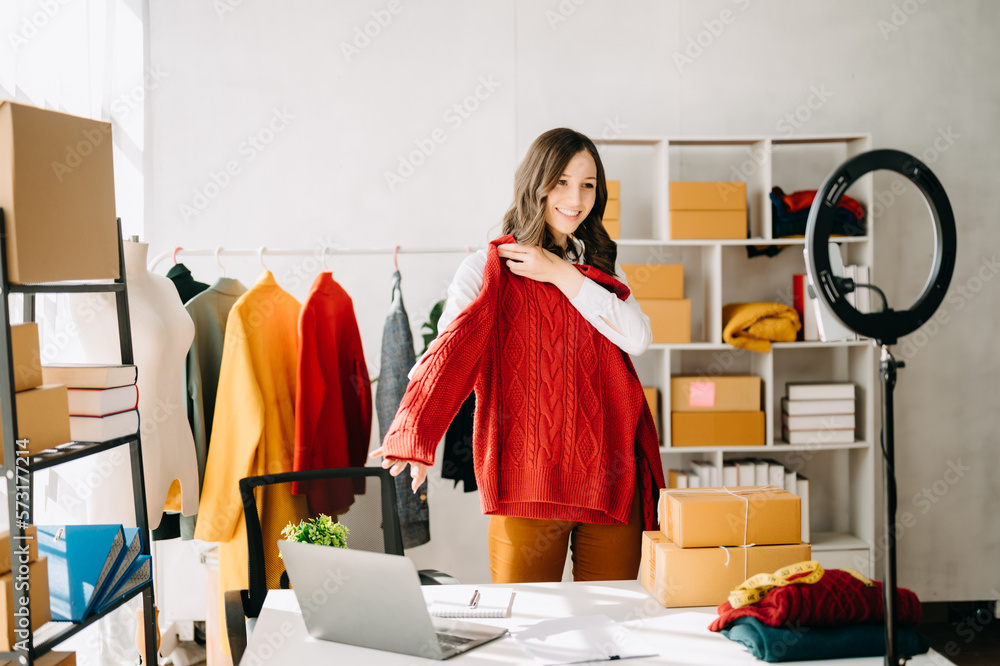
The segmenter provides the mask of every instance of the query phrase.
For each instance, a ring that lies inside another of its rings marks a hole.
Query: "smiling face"
[[[567,242],[567,237],[575,231],[592,210],[596,200],[597,168],[593,157],[587,150],[581,150],[572,157],[554,187],[547,195],[545,210],[545,222],[556,243],[565,249]]]

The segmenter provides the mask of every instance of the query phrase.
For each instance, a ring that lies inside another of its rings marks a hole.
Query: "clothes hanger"
[[[267,249],[266,246],[261,246],[258,251],[258,258],[261,265],[265,271],[270,271],[264,262],[263,257],[264,253]]]
[[[399,270],[398,263],[398,259],[397,257],[400,246],[396,245],[393,250],[393,258],[394,270],[398,272]]]
[[[221,261],[221,251],[223,250],[223,246],[218,246],[215,251],[215,257],[223,278],[227,277],[226,276],[226,270],[224,266]]]
[[[176,247],[175,247],[172,253],[172,260],[174,265],[178,265],[177,255],[178,251],[182,250],[183,248],[179,246],[178,246]]]
[[[330,270],[326,264],[326,260],[329,248],[327,246],[323,246],[321,254],[321,266],[324,271]]]

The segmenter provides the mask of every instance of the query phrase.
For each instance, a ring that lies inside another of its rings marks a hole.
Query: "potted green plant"
[[[326,514],[321,514],[316,518],[302,521],[297,525],[290,522],[280,531],[286,540],[313,544],[347,548],[346,537],[349,531],[347,527],[336,521]]]

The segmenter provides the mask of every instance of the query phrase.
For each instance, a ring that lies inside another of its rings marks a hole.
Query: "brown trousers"
[[[638,484],[630,515],[629,523],[624,525],[600,525],[571,521],[531,519],[515,517],[492,516],[488,530],[490,567],[494,585],[526,582],[559,582],[562,578],[568,545],[572,547],[573,577],[575,581],[628,580],[637,579],[640,561],[641,541],[643,528]]]

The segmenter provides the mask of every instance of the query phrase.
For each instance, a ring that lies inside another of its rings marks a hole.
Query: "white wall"
[[[484,2],[388,0],[344,3],[298,0],[278,4],[150,0],[149,64],[166,72],[148,101],[147,238],[154,254],[174,247],[343,247],[481,245],[494,235],[511,193],[513,170],[531,140],[549,127],[569,125],[593,136],[800,134],[871,131],[876,146],[901,149],[923,157],[946,186],[958,219],[960,245],[954,292],[942,307],[949,321],[923,330],[897,349],[907,363],[895,394],[900,508],[915,518],[899,539],[899,581],[928,600],[988,598],[1000,585],[1000,503],[994,489],[997,373],[989,348],[999,320],[995,257],[1000,239],[994,220],[1000,198],[992,184],[1000,168],[997,123],[1000,82],[993,72],[1000,50],[994,37],[1000,6],[991,2],[898,0],[804,3],[791,0],[641,1]],[[438,479],[431,489],[432,543],[408,552],[419,566],[441,568],[470,583],[488,581],[485,528],[476,495],[464,495]],[[928,271],[929,231],[920,199],[910,192],[875,221],[876,277],[897,309],[906,307],[919,292]],[[354,298],[371,374],[377,375],[382,321],[388,304],[391,259],[380,256],[329,259],[335,276]],[[405,300],[416,330],[463,256],[400,255]],[[267,261],[281,284],[301,298],[319,267],[314,257]],[[442,141],[404,181],[391,187],[384,176],[437,130]],[[359,52],[345,55],[342,47],[380,16],[385,24]],[[256,259],[231,259],[228,270],[250,284],[260,271]],[[213,260],[189,260],[196,277],[210,282],[218,273]],[[477,108],[459,122],[449,108],[478,91]],[[876,189],[887,203],[891,177],[877,176]],[[256,133],[271,141],[258,151],[245,142]],[[217,176],[229,164],[235,176]]]

